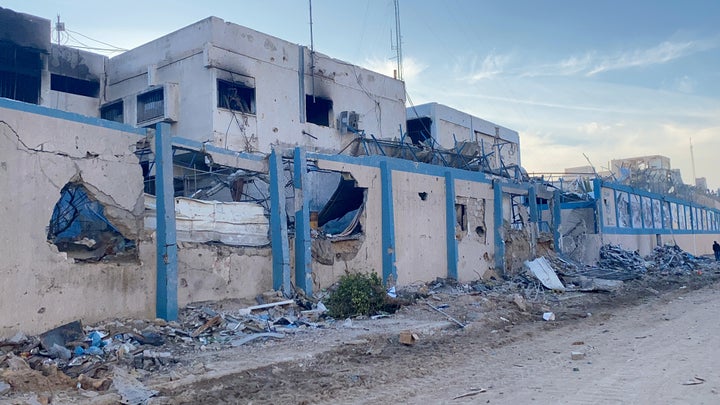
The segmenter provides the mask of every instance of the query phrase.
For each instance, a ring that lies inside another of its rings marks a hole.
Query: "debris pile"
[[[38,336],[27,336],[21,332],[6,340],[0,340],[0,381],[6,381],[13,388],[22,390],[29,375],[37,374],[35,379],[43,380],[41,386],[79,386],[97,391],[107,390],[111,384],[115,366],[151,372],[164,371],[183,355],[197,351],[219,350],[223,347],[236,347],[258,339],[281,338],[302,328],[322,328],[333,319],[324,319],[326,310],[321,301],[314,305],[308,302],[297,301],[309,309],[305,310],[293,300],[282,300],[225,312],[217,311],[211,308],[211,304],[200,306],[188,306],[181,312],[181,322],[168,322],[161,319],[149,320],[111,320],[97,325],[84,327],[80,321],[71,322],[48,331]],[[51,382],[46,382],[47,376],[58,376]]]
[[[637,251],[628,251],[623,249],[617,245],[607,244],[609,245],[603,245],[600,249],[600,258],[598,262],[598,267],[606,269],[625,271],[630,273],[634,276],[640,276],[646,272],[649,264],[640,255]]]
[[[689,253],[684,251],[676,245],[656,246],[652,253],[646,259],[652,264],[652,270],[656,271],[665,272],[672,271],[676,274],[691,272],[696,270],[701,267],[710,263],[709,259],[701,257],[696,257]]]

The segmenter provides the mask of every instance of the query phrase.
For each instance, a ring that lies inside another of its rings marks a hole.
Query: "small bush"
[[[337,287],[330,295],[327,302],[327,306],[329,311],[329,315],[335,318],[345,318],[358,315],[371,315],[383,310],[386,304],[386,293],[381,280],[376,273],[365,274],[355,273],[353,274],[346,274],[341,277]]]

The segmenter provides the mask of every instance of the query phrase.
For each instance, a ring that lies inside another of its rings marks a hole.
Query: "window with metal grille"
[[[14,44],[0,41],[0,97],[8,98],[29,103],[38,104],[40,94],[42,61],[39,52],[28,49],[22,48]]]
[[[330,116],[332,112],[332,100],[311,95],[306,95],[306,121],[320,126],[324,126],[328,127],[330,124]]]
[[[119,101],[114,103],[101,107],[100,112],[101,118],[107,120],[123,123],[124,121],[123,101]]]
[[[239,83],[230,82],[222,80],[217,80],[218,100],[218,107],[249,114],[255,114],[255,89]]]
[[[163,88],[160,88],[137,96],[137,122],[140,123],[163,117],[164,113],[164,93]]]

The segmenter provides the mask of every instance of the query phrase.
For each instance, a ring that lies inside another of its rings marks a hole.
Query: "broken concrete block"
[[[560,280],[548,261],[543,256],[532,261],[525,261],[524,264],[527,269],[548,289],[556,291],[565,291],[565,287]]]
[[[399,340],[401,344],[408,345],[413,345],[419,340],[419,336],[416,334],[412,332],[408,331],[402,331],[399,336]]]
[[[581,360],[585,358],[585,354],[584,352],[574,351],[572,352],[571,353],[571,359],[574,360]]]
[[[519,294],[513,294],[512,300],[518,307],[522,312],[526,312],[527,310],[527,304],[524,298],[524,297]]]

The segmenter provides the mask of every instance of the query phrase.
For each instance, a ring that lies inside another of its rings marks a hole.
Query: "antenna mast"
[[[403,74],[402,51],[402,38],[401,34],[400,21],[399,0],[394,0],[395,15],[396,33],[396,47],[395,45],[397,64],[397,79],[403,80]]]
[[[309,7],[310,29],[310,53],[311,65],[310,63],[311,76],[312,90],[313,102],[315,102],[315,86],[314,75],[315,61],[314,42],[313,29],[312,6],[312,0],[309,0]]]
[[[693,178],[692,185],[697,185],[697,180],[695,166],[695,162],[693,148],[692,141],[691,137],[689,138],[690,146],[691,162],[692,168],[692,172]]]

